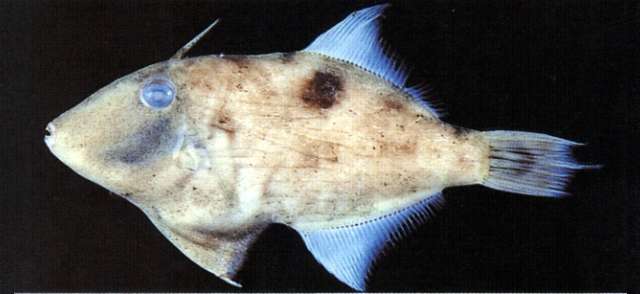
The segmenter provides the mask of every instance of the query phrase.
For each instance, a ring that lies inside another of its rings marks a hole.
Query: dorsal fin
[[[310,231],[298,230],[302,237],[307,247],[316,259],[320,263],[338,279],[356,290],[363,291],[366,286],[366,281],[377,256],[381,253],[388,241],[398,240],[406,235],[418,225],[426,221],[432,214],[434,210],[442,205],[443,201],[441,194],[437,193],[415,204],[392,213],[356,224],[334,228]]]
[[[405,87],[408,76],[408,71],[404,63],[399,61],[389,48],[385,46],[381,36],[379,19],[389,4],[379,4],[352,13],[339,23],[316,38],[304,51],[318,53],[353,64],[380,77],[402,90],[431,112],[437,118],[438,113],[425,99],[421,91],[411,87]]]

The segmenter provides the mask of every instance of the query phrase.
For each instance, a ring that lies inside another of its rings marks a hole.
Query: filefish
[[[544,134],[516,131],[478,131],[446,124],[418,86],[407,86],[407,69],[382,42],[380,33],[381,17],[388,4],[382,4],[356,11],[317,38],[301,51],[258,55],[212,55],[187,58],[183,57],[217,22],[213,23],[166,61],[150,65],[114,81],[49,123],[44,141],[55,156],[78,174],[125,198],[140,209],[169,241],[196,264],[232,285],[240,286],[235,277],[246,257],[246,251],[269,224],[283,224],[297,231],[316,260],[338,279],[356,290],[363,290],[376,258],[392,240],[398,240],[432,216],[434,211],[443,204],[442,189],[455,186],[480,185],[515,194],[552,197],[563,197],[570,177],[575,171],[591,167],[577,162],[571,152],[578,143]]]

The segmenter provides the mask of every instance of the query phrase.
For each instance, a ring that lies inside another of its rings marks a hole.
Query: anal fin
[[[439,192],[417,203],[386,215],[352,225],[310,231],[298,230],[309,250],[317,260],[321,264],[338,279],[355,289],[361,291],[365,289],[368,276],[377,257],[385,247],[389,241],[398,240],[408,234],[420,224],[428,220],[436,208],[440,208],[444,200]]]

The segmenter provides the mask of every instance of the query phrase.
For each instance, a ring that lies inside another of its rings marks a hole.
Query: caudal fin
[[[556,197],[566,195],[565,189],[571,176],[576,170],[590,168],[597,168],[597,166],[579,164],[571,155],[572,148],[582,144],[544,134],[515,131],[489,131],[483,133],[490,146],[490,163],[489,176],[482,184],[488,187],[499,190],[522,194],[541,196]]]

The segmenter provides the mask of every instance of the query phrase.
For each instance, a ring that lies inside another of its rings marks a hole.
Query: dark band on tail
[[[482,184],[488,187],[499,190],[522,194],[541,196],[557,197],[567,195],[565,189],[571,177],[576,170],[588,168],[594,168],[598,166],[578,164],[572,155],[572,148],[583,144],[543,134],[513,131],[490,131],[482,133],[490,144],[490,163],[489,176]]]

